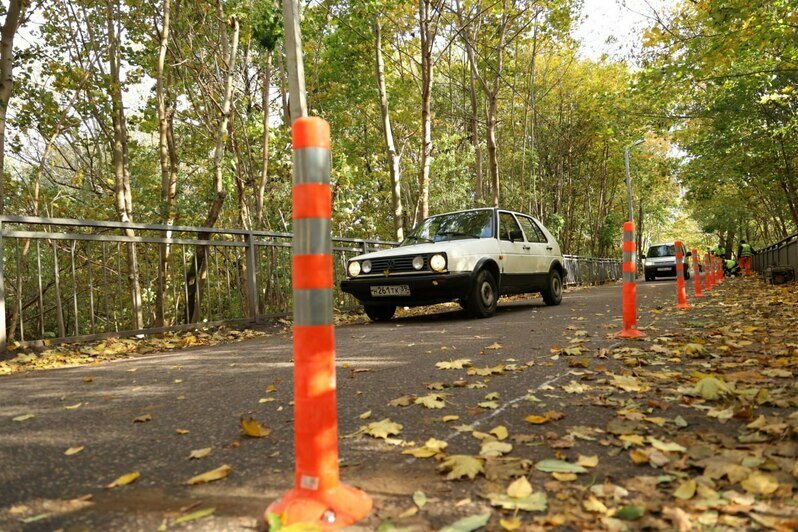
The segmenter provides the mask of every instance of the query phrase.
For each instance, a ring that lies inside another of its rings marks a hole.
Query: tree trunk
[[[497,94],[492,92],[489,96],[489,103],[487,117],[487,147],[489,159],[489,166],[491,178],[492,206],[498,208],[500,199],[500,187],[496,139],[497,105]]]
[[[229,18],[234,33],[229,40],[225,22],[223,22],[222,40],[223,60],[226,70],[223,102],[215,136],[215,147],[213,157],[215,195],[203,225],[207,227],[213,227],[219,218],[226,195],[226,191],[223,176],[223,158],[225,151],[232,100],[235,64],[238,48],[240,32],[239,20],[235,17]],[[203,246],[197,246],[195,262],[188,274],[189,280],[188,314],[192,323],[200,320],[201,302],[198,297],[205,291],[201,289],[207,277],[207,248]],[[225,21],[222,3],[218,1],[216,6],[220,21]]]
[[[13,45],[15,36],[28,4],[27,0],[10,0],[4,23],[0,31],[0,215],[4,214],[5,204],[5,192],[4,188],[5,178],[4,156],[5,144],[6,115],[13,88]]]
[[[481,206],[484,202],[483,169],[483,159],[479,134],[479,110],[476,86],[479,75],[474,50],[472,45],[474,37],[470,29],[466,27],[461,5],[459,0],[455,3],[458,20],[464,35],[468,34],[468,37],[463,37],[469,65],[469,92],[471,108],[470,125],[470,139],[475,152],[475,204]]]
[[[270,115],[270,109],[269,100],[270,84],[272,65],[272,51],[265,51],[265,65],[262,74],[261,94],[262,98],[263,126],[263,150],[261,172],[256,205],[256,216],[258,228],[264,229],[263,217],[265,189],[268,182],[269,149],[270,131],[269,125]]]
[[[127,223],[133,221],[133,208],[127,154],[127,133],[121,88],[119,48],[119,33],[115,16],[115,11],[118,7],[114,0],[108,0],[106,14],[110,76],[110,95],[112,106],[113,139],[112,146],[112,158],[114,169],[114,181],[115,187],[116,209],[121,221]],[[127,245],[127,260],[129,284],[132,304],[133,325],[136,330],[144,328],[141,292],[136,248],[134,242]],[[124,232],[131,237],[135,236],[135,231],[128,229]]]
[[[422,141],[419,197],[416,212],[416,224],[429,216],[430,166],[433,146],[431,132],[431,95],[433,82],[432,47],[430,28],[430,0],[419,0],[419,25],[420,33],[422,86],[421,90],[422,124]]]
[[[161,170],[161,220],[164,225],[170,226],[174,224],[175,214],[177,171],[177,160],[173,138],[173,123],[172,119],[173,109],[171,102],[168,98],[168,81],[165,64],[169,40],[171,9],[171,0],[164,0],[163,11],[163,23],[160,35],[160,41],[156,75],[156,93],[159,128],[159,158]],[[159,245],[159,260],[155,312],[155,327],[162,327],[166,325],[165,314],[165,299],[169,275],[169,264],[171,252],[171,246],[166,243]],[[171,238],[173,232],[167,231],[164,237]]]
[[[400,242],[404,239],[403,232],[403,213],[401,195],[400,157],[395,147],[389,109],[384,70],[384,65],[381,47],[382,43],[381,28],[378,16],[374,23],[376,76],[379,93],[383,132],[386,144],[390,172],[393,210],[394,234],[395,239]]]

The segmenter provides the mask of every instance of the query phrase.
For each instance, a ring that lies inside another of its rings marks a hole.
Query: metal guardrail
[[[765,269],[771,266],[792,266],[798,272],[798,232],[774,244],[760,250],[755,253],[752,260],[752,269],[761,274],[765,273]]]
[[[566,286],[583,285],[598,285],[619,280],[622,275],[622,259],[584,257],[568,255],[564,255],[565,263],[565,267],[568,274],[565,280]]]
[[[292,305],[291,272],[292,234],[254,230],[162,225],[19,216],[0,216],[0,352],[10,340],[25,346],[43,341],[83,341],[115,336],[128,336],[235,323],[252,323],[263,319],[290,315]],[[621,278],[621,260],[566,256],[567,285],[600,284]],[[336,280],[344,276],[347,259],[357,254],[397,246],[395,241],[333,237],[333,253]],[[337,311],[354,308],[358,302],[335,285],[334,300]]]

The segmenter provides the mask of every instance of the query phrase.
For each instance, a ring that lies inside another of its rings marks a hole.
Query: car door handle
[[[546,250],[550,251],[554,249],[552,248],[554,247],[548,246],[547,245]]]
[[[524,245],[523,248],[523,250],[530,250],[531,248],[531,246]]]

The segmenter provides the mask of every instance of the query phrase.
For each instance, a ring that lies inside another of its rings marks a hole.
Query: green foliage
[[[282,12],[278,3],[273,0],[258,0],[253,3],[250,14],[250,18],[253,36],[256,42],[265,50],[273,52],[282,38],[284,33]]]
[[[657,120],[656,125],[671,135],[686,152],[686,161],[679,172],[689,206],[705,230],[720,235],[748,235],[761,244],[779,239],[798,229],[798,180],[795,174],[795,161],[798,154],[798,104],[796,60],[798,56],[798,27],[795,23],[794,3],[786,1],[752,3],[741,0],[720,0],[711,2],[682,2],[667,19],[667,27],[655,26],[648,31],[645,66],[637,90],[647,94],[653,115],[674,119]]]

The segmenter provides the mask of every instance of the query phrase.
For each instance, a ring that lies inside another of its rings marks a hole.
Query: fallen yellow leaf
[[[516,517],[510,518],[501,518],[499,522],[503,529],[509,531],[519,530],[521,526],[522,522],[520,518]]]
[[[488,432],[493,435],[499,440],[503,440],[507,438],[509,434],[507,429],[504,425],[500,425],[495,427]]]
[[[215,469],[193,477],[188,480],[186,484],[192,485],[206,483],[222,479],[228,476],[232,469],[230,466],[225,464]]]
[[[577,480],[577,475],[575,473],[559,472],[553,472],[552,475],[556,480],[565,482],[569,482]]]
[[[131,473],[126,474],[119,477],[111,483],[105,486],[109,489],[128,485],[136,481],[140,476],[140,472],[136,471]]]
[[[85,446],[77,446],[73,447],[70,447],[63,453],[67,456],[71,456],[79,453],[84,450]]]
[[[212,447],[207,447],[209,448],[204,448],[200,449],[192,450],[190,454],[189,459],[199,459],[203,458],[207,456],[211,453]]]
[[[588,498],[582,501],[582,505],[586,511],[594,513],[606,514],[608,511],[608,509],[604,503],[603,503],[591,494]]]
[[[251,417],[248,419],[241,417],[240,423],[243,434],[250,437],[259,438],[268,436],[272,431],[272,430],[263,426],[255,419]]]
[[[528,480],[524,477],[520,477],[509,485],[506,491],[507,495],[514,498],[523,498],[527,497],[532,494],[532,489],[531,485]]]
[[[581,466],[586,467],[592,468],[597,466],[599,462],[598,455],[586,456],[580,454],[576,463]]]
[[[689,500],[695,495],[697,486],[695,479],[691,479],[681,483],[679,487],[674,491],[673,495],[677,498],[683,500]]]

